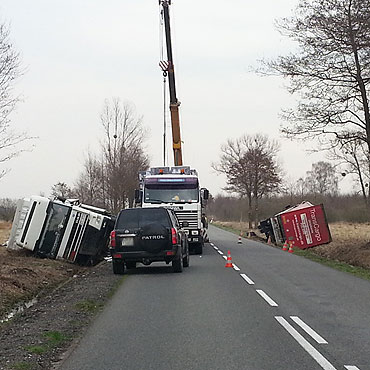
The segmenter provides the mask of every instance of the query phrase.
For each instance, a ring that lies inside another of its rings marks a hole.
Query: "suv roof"
[[[155,223],[159,223],[166,227],[171,227],[172,224],[170,218],[168,209],[161,207],[154,207],[152,208],[134,208],[121,210],[118,216],[116,223],[115,229],[131,229],[140,228],[149,224]]]

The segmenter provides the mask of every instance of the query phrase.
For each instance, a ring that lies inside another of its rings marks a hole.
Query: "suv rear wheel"
[[[113,273],[116,274],[120,274],[120,275],[124,274],[124,265],[123,261],[117,260],[113,260],[112,263],[113,269]]]
[[[172,265],[173,271],[178,273],[183,271],[183,259],[181,255],[177,258],[172,261]]]
[[[188,245],[186,249],[186,254],[184,258],[183,256],[183,266],[185,267],[189,267],[190,258],[189,254],[189,250]]]

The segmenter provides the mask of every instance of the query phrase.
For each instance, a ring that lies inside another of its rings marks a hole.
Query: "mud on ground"
[[[52,289],[62,282],[84,269],[74,265],[59,261],[37,258],[32,256],[31,252],[26,250],[13,251],[9,250],[4,247],[0,247],[0,318],[7,311],[14,306],[15,303],[21,300],[26,301],[31,299],[36,296]]]
[[[105,261],[94,267],[80,267],[61,261],[35,258],[26,251],[8,251],[3,245],[0,249],[0,308],[3,314],[16,302],[25,302],[36,296],[38,301],[31,307],[16,315],[12,320],[0,323],[0,370],[22,369],[24,370],[51,369],[56,365],[70,345],[79,338],[96,313],[100,310],[122,278],[112,273],[111,264]],[[10,226],[0,222],[0,244],[5,241],[10,230]]]
[[[42,294],[54,288],[59,284],[75,274],[79,271],[84,271],[81,267],[61,261],[37,258],[33,256],[31,251],[22,249],[17,251],[8,249],[3,245],[8,239],[11,228],[11,223],[4,222],[0,222],[0,252],[0,319],[6,311],[13,307],[16,302],[29,300],[39,294]]]
[[[40,369],[53,369],[62,359],[67,349],[80,338],[86,328],[93,318],[102,308],[122,279],[119,275],[113,275],[111,268],[111,264],[104,261],[98,265],[79,272],[52,291],[40,297],[37,303],[20,314],[7,323],[0,324],[0,370],[21,369],[33,370]]]

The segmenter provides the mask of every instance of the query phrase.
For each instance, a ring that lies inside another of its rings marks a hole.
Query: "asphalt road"
[[[208,370],[231,370],[235,369],[252,370],[306,370],[325,369],[370,370],[370,282],[334,270],[264,244],[243,239],[242,244],[237,244],[239,237],[211,226],[209,231],[211,243],[206,245],[203,256],[191,255],[190,266],[180,274],[172,273],[171,267],[158,263],[148,267],[142,266],[126,275],[122,285],[75,349],[60,367],[66,370],[100,369],[155,370],[191,369]],[[234,268],[225,268],[227,251],[230,251]]]

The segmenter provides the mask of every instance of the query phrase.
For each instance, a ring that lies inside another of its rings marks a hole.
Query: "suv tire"
[[[183,257],[183,267],[189,267],[190,259],[189,252],[189,248],[187,244],[186,253],[185,257]]]
[[[117,260],[113,260],[112,263],[113,268],[113,272],[114,274],[118,274],[120,275],[124,274],[124,265],[123,261]]]
[[[172,261],[172,267],[174,272],[179,273],[183,271],[183,259],[181,254],[180,256]]]

